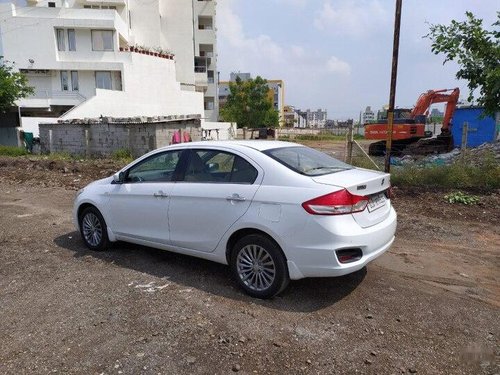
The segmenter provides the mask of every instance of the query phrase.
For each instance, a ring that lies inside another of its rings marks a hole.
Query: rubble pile
[[[121,118],[106,116],[101,116],[98,118],[70,119],[66,120],[58,120],[57,123],[60,124],[76,124],[80,125],[83,124],[87,125],[98,124],[133,124],[154,123],[174,121],[184,120],[201,119],[201,114],[191,114],[189,115],[180,115],[158,116],[145,116],[127,117]]]
[[[391,157],[391,164],[397,166],[413,165],[414,166],[445,165],[453,164],[464,157],[465,157],[469,164],[478,165],[482,164],[484,158],[488,155],[492,155],[496,161],[500,163],[500,142],[496,142],[492,143],[486,143],[474,148],[467,148],[463,156],[462,152],[460,148],[455,148],[450,152],[442,154],[434,154],[425,156],[407,155],[400,157]]]

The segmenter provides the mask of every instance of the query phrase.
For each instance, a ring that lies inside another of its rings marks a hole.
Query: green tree
[[[28,86],[28,80],[23,74],[15,70],[13,64],[4,60],[2,56],[0,56],[0,114],[8,111],[11,107],[15,106],[15,101],[19,99],[24,98],[30,95],[34,92],[33,87]]]
[[[227,98],[227,101],[220,111],[221,118],[225,121],[238,123],[238,127],[247,127],[251,128],[266,127],[274,127],[278,126],[279,120],[279,114],[273,107],[273,97],[270,95],[266,80],[258,76],[254,79],[243,81],[238,77],[235,82],[229,82],[230,93]]]
[[[492,25],[494,30],[490,31],[483,28],[482,20],[475,18],[471,12],[466,12],[466,20],[462,22],[452,20],[450,25],[431,25],[429,34],[425,36],[432,41],[432,52],[446,55],[443,64],[449,61],[456,61],[460,68],[456,74],[456,79],[463,79],[468,81],[469,95],[468,100],[472,102],[474,98],[474,90],[479,90],[478,104],[485,107],[485,113],[492,115],[500,109],[500,12],[497,12],[497,21]]]

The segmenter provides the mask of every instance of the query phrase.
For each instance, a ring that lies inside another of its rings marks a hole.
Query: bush
[[[314,141],[335,140],[345,140],[347,136],[343,135],[337,136],[338,135],[328,134],[320,134],[316,135],[312,134],[300,134],[294,137],[295,140]]]
[[[10,156],[15,157],[19,156],[28,155],[28,151],[24,148],[15,146],[0,146],[0,155],[5,156]]]
[[[112,156],[112,159],[118,161],[129,161],[129,162],[133,160],[133,156],[129,149],[118,149],[113,152],[111,156]]]
[[[460,191],[443,196],[448,203],[452,204],[455,203],[459,203],[467,205],[473,205],[478,203],[479,202],[479,198],[477,196],[473,195],[466,194]]]
[[[450,165],[441,165],[421,166],[413,165],[400,168],[393,168],[391,176],[391,180],[394,185],[403,186],[438,187],[462,189],[472,189],[489,191],[500,188],[500,164],[491,153],[486,153],[473,160],[468,159],[460,160]]]

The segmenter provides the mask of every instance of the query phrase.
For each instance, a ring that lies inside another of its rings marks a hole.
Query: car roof
[[[176,148],[179,146],[189,148],[195,148],[198,146],[208,147],[212,146],[217,147],[228,147],[237,149],[241,147],[246,147],[261,151],[278,148],[287,147],[305,147],[297,143],[280,141],[269,140],[229,140],[225,141],[204,141],[175,144]]]

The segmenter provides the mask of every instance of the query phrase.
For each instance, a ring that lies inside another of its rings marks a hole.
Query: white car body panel
[[[170,195],[169,218],[170,216],[169,230],[171,234],[170,244],[177,247],[193,249],[199,251],[210,252],[214,251],[220,239],[229,228],[239,219],[243,216],[250,206],[259,185],[190,183],[178,182]],[[203,190],[203,197],[198,196]],[[229,196],[235,199],[229,201]]]

